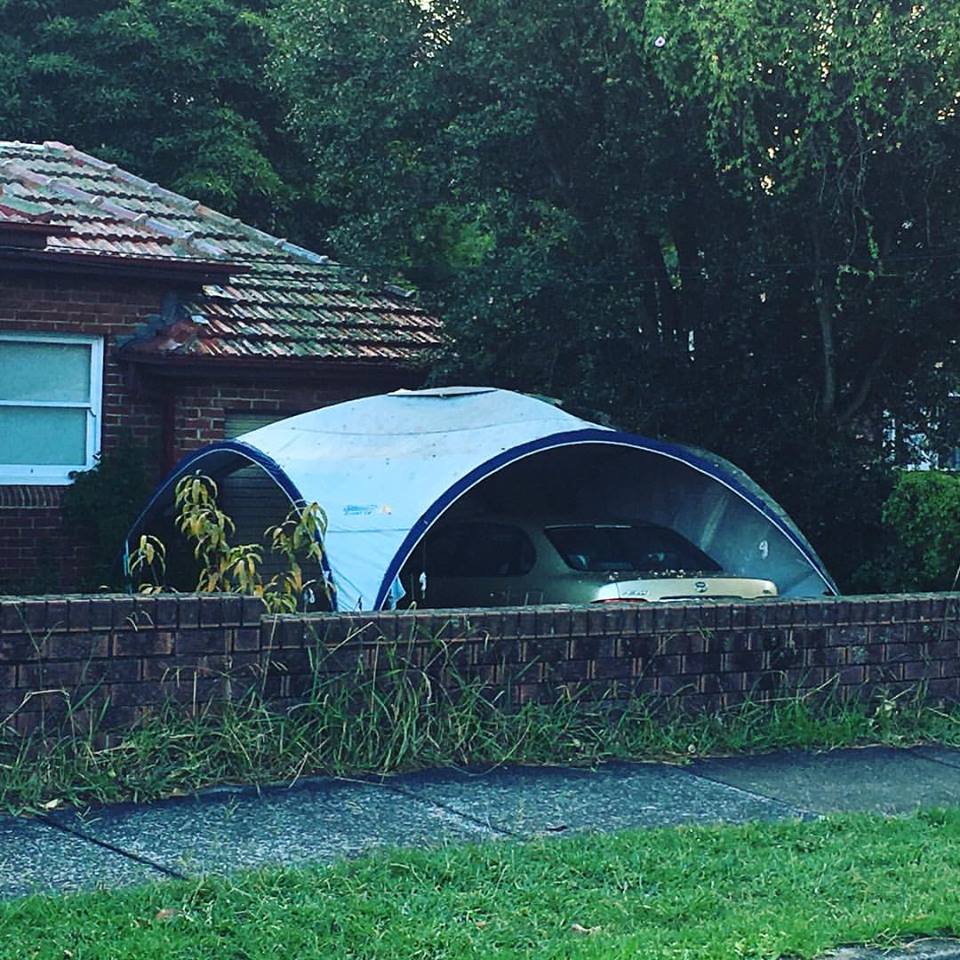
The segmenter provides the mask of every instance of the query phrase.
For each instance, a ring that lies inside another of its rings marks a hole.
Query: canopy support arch
[[[133,541],[156,525],[158,517],[173,517],[175,487],[183,477],[199,475],[208,477],[217,483],[219,491],[218,505],[237,526],[233,543],[261,543],[266,528],[282,521],[291,509],[301,510],[309,503],[280,465],[257,448],[239,440],[230,440],[205,447],[185,457],[161,482],[131,528],[124,542],[123,569],[127,583],[131,583],[129,560]],[[251,485],[258,496],[268,501],[261,510],[250,512],[239,509],[229,487],[231,479],[247,474],[245,486],[249,500]],[[325,552],[321,558],[320,571],[331,597],[331,606],[336,610],[335,587]],[[274,572],[268,558],[265,568],[268,573]],[[160,536],[168,550],[172,545]],[[254,479],[259,474],[260,482]]]

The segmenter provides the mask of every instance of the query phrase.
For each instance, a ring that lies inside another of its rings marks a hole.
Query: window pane
[[[90,396],[91,345],[87,344],[25,342],[0,339],[0,400],[89,402]]]
[[[83,466],[86,461],[86,435],[87,413],[82,409],[70,409],[0,406],[0,463],[40,466],[47,465],[70,465]]]

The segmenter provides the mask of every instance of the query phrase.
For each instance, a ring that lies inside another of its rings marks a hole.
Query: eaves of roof
[[[127,350],[124,357],[135,360],[143,371],[162,379],[196,379],[207,373],[215,373],[219,377],[227,376],[256,377],[258,382],[287,381],[302,375],[309,376],[315,369],[315,358],[302,358],[285,356],[244,358],[201,356],[171,353],[160,354]],[[407,375],[412,386],[422,382],[422,364],[415,362],[399,362],[391,360],[350,358],[346,359],[326,359],[323,366],[324,379],[350,381],[368,377],[374,379],[386,377],[395,378]]]
[[[118,256],[107,253],[65,253],[49,248],[21,247],[0,245],[0,269],[33,270],[47,272],[118,276],[174,281],[189,281],[192,285],[221,282],[231,277],[249,272],[249,266],[235,263],[155,257]],[[37,225],[29,225],[35,230]],[[0,225],[0,235],[4,231]]]

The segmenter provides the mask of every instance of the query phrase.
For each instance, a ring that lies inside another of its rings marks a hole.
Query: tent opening
[[[287,492],[263,466],[235,454],[221,455],[196,462],[194,471],[213,479],[218,486],[217,505],[235,526],[227,538],[231,546],[254,545],[260,547],[262,560],[258,571],[266,584],[287,569],[284,559],[272,550],[265,532],[286,518],[293,504]],[[177,514],[175,502],[175,484],[171,483],[155,502],[139,532],[156,536],[166,547],[165,586],[178,591],[190,591],[196,589],[201,569],[192,544],[177,527]],[[315,611],[330,610],[331,604],[322,588],[307,591],[302,608]],[[301,560],[304,579],[322,585],[325,575],[319,563]],[[137,544],[129,543],[131,549]]]
[[[527,576],[536,562],[535,550],[551,550],[550,531],[564,524],[648,525],[677,533],[708,558],[699,561],[705,569],[711,559],[725,574],[774,581],[779,595],[818,595],[830,590],[786,534],[766,515],[731,486],[683,461],[657,451],[606,442],[578,444],[540,451],[508,465],[465,492],[442,512],[406,558],[398,578],[404,594],[398,605],[436,606],[542,602]],[[462,571],[461,590],[452,589],[443,568]],[[471,596],[478,586],[491,594]]]

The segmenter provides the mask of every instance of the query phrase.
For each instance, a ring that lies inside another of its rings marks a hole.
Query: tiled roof
[[[175,323],[130,346],[139,353],[240,358],[315,358],[417,364],[442,343],[441,324],[410,299],[373,288],[354,270],[251,227],[61,143],[28,144],[0,141],[0,224],[47,222],[59,231],[45,242],[47,253],[94,255],[171,263],[234,264],[242,267],[222,282],[205,284],[202,296],[184,304]]]

